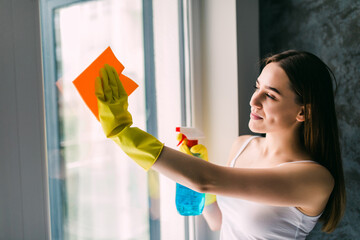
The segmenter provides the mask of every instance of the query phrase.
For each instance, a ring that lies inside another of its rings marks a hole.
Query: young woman
[[[264,68],[256,81],[254,93],[250,101],[251,110],[249,128],[256,133],[265,133],[265,137],[249,136],[241,136],[234,142],[230,155],[228,167],[219,166],[166,147],[154,137],[137,128],[131,127],[132,121],[131,116],[127,109],[127,96],[114,69],[107,65],[102,69],[96,83],[96,93],[98,100],[100,122],[106,135],[113,140],[135,161],[145,169],[152,168],[179,183],[198,191],[217,195],[217,201],[204,209],[204,216],[213,230],[221,229],[221,239],[305,239],[318,220],[323,222],[323,231],[332,232],[340,221],[345,207],[345,187],[340,153],[332,83],[332,74],[329,68],[317,57],[307,52],[288,51],[272,56],[266,59]]]

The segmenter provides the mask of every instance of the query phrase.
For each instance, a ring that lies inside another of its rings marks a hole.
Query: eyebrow
[[[281,95],[280,91],[277,89],[273,87],[267,86],[265,84],[265,88],[273,91],[280,95]],[[257,83],[260,85],[259,81],[257,79],[256,82]]]

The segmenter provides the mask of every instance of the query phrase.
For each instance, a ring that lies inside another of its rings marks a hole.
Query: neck
[[[281,132],[283,133],[267,133],[266,136],[264,143],[263,150],[263,155],[266,156],[290,156],[302,154],[304,153],[304,148],[302,143],[301,143],[297,133],[285,133]]]

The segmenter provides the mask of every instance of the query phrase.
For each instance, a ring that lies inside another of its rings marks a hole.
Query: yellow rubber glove
[[[149,170],[160,154],[163,148],[163,144],[154,137],[138,128],[134,127],[129,127],[133,124],[131,114],[127,111],[128,105],[128,96],[122,84],[116,71],[112,66],[105,64],[104,68],[101,68],[100,75],[95,82],[95,93],[98,101],[99,119],[106,137],[111,139],[121,147],[123,151],[137,163],[146,170]]]
[[[206,161],[208,161],[208,154],[207,150],[205,146],[201,144],[195,145],[190,148],[187,146],[187,139],[184,139],[182,143],[179,148],[180,151],[187,154],[196,156]],[[210,205],[216,201],[216,195],[215,195],[207,193],[205,195],[205,206],[206,206]],[[182,135],[180,132],[177,136],[177,140],[179,141],[182,139]]]

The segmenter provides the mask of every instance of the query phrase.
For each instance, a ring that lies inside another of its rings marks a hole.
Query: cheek
[[[297,110],[296,106],[294,106],[287,104],[281,104],[274,106],[274,105],[268,109],[269,117],[270,124],[271,123],[281,123],[285,125],[291,124],[295,122],[296,120],[297,113],[296,108]]]

